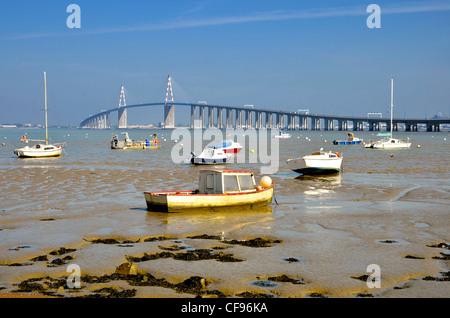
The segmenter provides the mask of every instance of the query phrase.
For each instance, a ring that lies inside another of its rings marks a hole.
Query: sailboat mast
[[[393,125],[393,77],[391,77],[391,112],[390,116],[391,114],[390,125],[390,133],[392,139]]]
[[[44,81],[45,99],[45,121],[46,137],[45,142],[46,140],[46,145],[48,145],[48,136],[47,113],[47,93],[46,76],[46,72],[44,72]]]

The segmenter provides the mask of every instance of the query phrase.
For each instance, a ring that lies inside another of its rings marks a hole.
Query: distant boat
[[[163,212],[208,211],[215,211],[223,209],[236,208],[252,208],[266,206],[272,202],[274,187],[271,178],[266,176],[261,179],[261,185],[256,185],[253,172],[249,171],[215,170],[213,169],[204,169],[200,171],[199,186],[198,190],[188,191],[168,191],[144,192],[148,211]]]
[[[202,153],[200,155],[196,155],[196,154],[192,152],[190,162],[193,164],[199,165],[218,164],[226,164],[227,162],[232,156],[231,154],[225,153],[223,149],[217,148],[209,148],[209,147],[204,149]]]
[[[298,173],[307,174],[327,174],[336,173],[340,171],[341,169],[343,158],[339,153],[335,152],[324,152],[322,148],[320,151],[311,154],[300,158],[290,159],[287,160],[287,164],[288,168]]]
[[[281,139],[286,139],[291,138],[291,135],[283,131],[281,131],[279,135],[275,135],[274,138]]]
[[[47,93],[46,72],[44,72],[44,77],[45,107],[45,126],[46,136],[45,140],[27,139],[25,135],[21,137],[21,142],[37,141],[38,143],[31,147],[27,146],[20,148],[14,149],[14,154],[21,158],[32,158],[55,157],[60,156],[65,143],[58,143],[53,145],[48,143],[49,138],[48,137],[47,109]],[[39,143],[44,142],[46,143]]]
[[[228,153],[235,154],[239,153],[243,148],[241,144],[238,143],[231,140],[227,140],[215,145],[209,146],[209,148],[212,148],[223,149],[224,153]]]
[[[353,133],[348,133],[348,140],[334,140],[333,143],[335,145],[357,145],[362,143],[363,139],[361,139],[356,137],[355,138]]]
[[[372,141],[366,144],[364,148],[383,149],[393,149],[410,148],[411,142],[393,138],[393,82],[393,78],[391,78],[391,107],[390,116],[391,114],[390,121],[390,133],[384,135],[388,136],[381,140],[377,141]]]
[[[157,135],[153,133],[153,137],[150,141],[150,139],[144,140],[133,140],[129,138],[128,132],[123,132],[120,134],[124,135],[124,139],[120,140],[118,136],[116,135],[113,136],[111,142],[111,149],[160,149],[159,140],[158,142]]]

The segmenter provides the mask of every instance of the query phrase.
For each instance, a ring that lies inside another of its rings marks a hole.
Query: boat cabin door
[[[199,187],[199,193],[204,194],[217,194],[221,193],[221,184],[220,175],[215,171],[208,171],[203,170],[200,174]]]

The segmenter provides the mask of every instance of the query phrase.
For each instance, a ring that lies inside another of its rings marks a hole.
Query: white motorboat
[[[387,134],[388,136],[381,140],[375,141],[371,141],[365,145],[365,148],[380,149],[393,149],[410,148],[411,144],[410,140],[404,140],[393,138],[393,82],[393,78],[391,78],[391,107],[390,116],[391,114],[390,123],[390,133]]]
[[[231,140],[227,140],[215,145],[209,146],[209,148],[213,148],[222,149],[225,153],[236,154],[240,152],[243,148],[241,144],[238,143]]]
[[[320,151],[303,157],[302,158],[288,159],[287,164],[288,168],[296,172],[304,174],[327,174],[336,173],[340,171],[342,166],[343,156],[336,152],[324,152],[322,148]]]
[[[31,139],[27,139],[25,135],[21,137],[21,141],[27,143],[30,141],[37,141],[38,143],[30,147],[28,145],[24,147],[15,149],[14,152],[18,157],[27,158],[55,157],[61,155],[62,150],[65,143],[60,143],[52,145],[48,143],[49,140],[48,135],[47,112],[47,93],[46,76],[46,72],[44,72],[44,79],[45,101],[45,124],[46,136],[45,140]],[[46,143],[40,143],[44,141]]]
[[[410,148],[411,144],[411,142],[398,139],[389,137],[385,138],[385,139],[374,142],[365,146],[366,148],[381,149],[395,149],[406,148]]]
[[[207,147],[209,148],[205,148],[201,154],[197,156],[196,154],[192,152],[191,154],[191,158],[190,160],[192,164],[202,165],[213,164],[224,164],[233,156],[230,154],[225,153],[223,149],[219,148],[211,148]]]
[[[291,138],[291,135],[283,131],[281,131],[279,135],[275,135],[274,138],[281,139],[286,139]]]

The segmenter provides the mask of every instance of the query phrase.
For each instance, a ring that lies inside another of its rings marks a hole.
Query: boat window
[[[254,190],[255,189],[251,175],[240,175],[239,178],[240,185],[241,187],[241,191],[252,190]]]
[[[207,174],[206,177],[206,188],[209,189],[213,189],[214,187],[214,175],[212,174]]]
[[[330,154],[329,157],[331,158],[335,158],[337,156],[333,154]]]
[[[224,178],[224,192],[232,192],[239,191],[239,187],[237,177],[236,175],[225,175]]]
[[[45,147],[44,150],[48,150],[53,149],[53,147]]]

